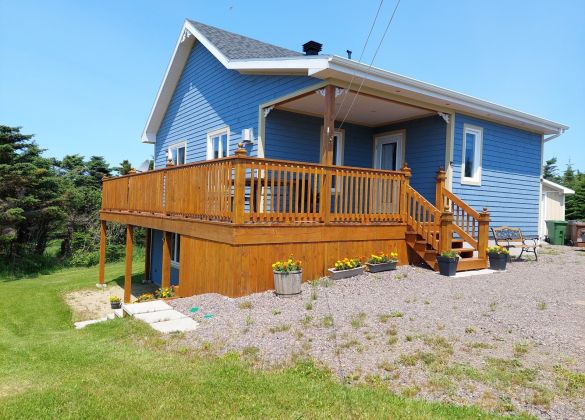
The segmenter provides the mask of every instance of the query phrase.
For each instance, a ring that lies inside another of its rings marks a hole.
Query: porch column
[[[130,303],[131,299],[132,275],[132,268],[133,246],[133,225],[126,225],[126,244],[125,267],[124,296],[124,303]]]
[[[150,276],[151,274],[151,250],[152,246],[151,241],[152,229],[148,228],[145,231],[145,260],[144,283],[149,283],[151,280]]]
[[[170,287],[171,267],[171,250],[172,242],[171,244],[172,236],[172,232],[164,232],[163,244],[162,251],[162,268],[161,287],[166,288]]]
[[[100,223],[100,241],[99,264],[99,285],[103,287],[105,280],[105,271],[106,249],[106,222],[102,220]]]
[[[442,210],[444,205],[443,202],[443,190],[445,186],[446,178],[446,174],[445,170],[441,167],[437,173],[436,182],[436,195],[435,199],[437,209]]]
[[[324,117],[321,151],[321,164],[327,165],[331,165],[333,161],[333,141],[335,126],[334,128],[335,118],[335,86],[331,85],[327,85],[325,88],[325,98]]]

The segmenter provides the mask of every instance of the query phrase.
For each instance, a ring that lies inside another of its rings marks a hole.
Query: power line
[[[381,9],[384,2],[384,0],[381,0],[378,7],[375,17],[372,23],[361,53],[357,62],[361,62],[362,59],[369,41],[376,23]],[[347,97],[345,94],[344,96],[338,110],[335,115],[334,121],[337,117]],[[349,91],[351,87],[355,77],[355,72],[350,81],[349,85],[347,89]]]
[[[368,68],[371,68],[384,40],[389,28],[392,23],[401,0],[398,0],[382,36],[376,49]],[[358,89],[339,127],[337,128],[341,129],[349,114],[363,86],[365,80],[362,76],[362,80]]]

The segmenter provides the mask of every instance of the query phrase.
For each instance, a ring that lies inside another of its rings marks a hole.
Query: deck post
[[[441,214],[440,223],[439,250],[439,254],[443,252],[449,251],[452,247],[453,231],[453,223],[454,219],[453,214],[449,209],[449,208],[445,206]]]
[[[172,232],[164,232],[163,244],[162,255],[162,263],[161,288],[170,288],[171,268],[171,256],[172,236]]]
[[[100,222],[100,241],[99,264],[99,285],[103,287],[105,280],[105,271],[106,249],[106,223],[103,219]]]
[[[145,232],[145,260],[144,283],[151,283],[151,258],[152,242],[151,244],[152,236],[152,229],[146,227]]]
[[[234,191],[233,222],[236,224],[240,224],[244,223],[245,200],[246,178],[246,173],[245,160],[240,158],[246,157],[247,153],[241,142],[235,152],[236,159],[234,162],[235,168]]]
[[[325,100],[324,113],[323,134],[321,140],[322,141],[321,152],[321,163],[325,165],[332,165],[333,161],[333,142],[335,130],[335,100],[336,88],[332,85],[327,85],[325,88]]]
[[[407,197],[407,192],[410,182],[411,174],[411,170],[408,166],[406,161],[400,171],[403,173],[403,178],[400,197],[400,212],[402,216],[403,222],[408,223],[408,211],[409,213],[408,206]]]
[[[441,167],[437,172],[436,183],[436,190],[435,203],[436,201],[435,207],[440,210],[443,209],[444,204],[443,203],[444,199],[443,198],[443,189],[445,188],[446,178],[446,174],[445,170]]]
[[[124,303],[130,303],[131,299],[132,275],[132,268],[133,246],[133,225],[126,225],[126,244],[125,267],[124,296]]]
[[[479,258],[486,258],[487,253],[487,249],[489,237],[489,229],[490,217],[487,208],[483,208],[483,209],[478,220],[478,245],[477,249]]]

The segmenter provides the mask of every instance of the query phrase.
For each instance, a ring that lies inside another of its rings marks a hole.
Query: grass
[[[322,320],[322,326],[326,328],[330,328],[333,327],[334,324],[332,315],[325,315]]]
[[[239,309],[246,310],[252,309],[253,307],[253,306],[252,302],[248,301],[241,301],[238,305]]]
[[[361,312],[352,317],[351,322],[351,326],[355,329],[357,329],[365,326],[366,324],[365,323],[367,316],[364,312]]]
[[[72,329],[72,314],[61,298],[63,293],[82,288],[95,287],[97,268],[74,268],[32,278],[0,280],[0,293],[3,297],[0,315],[0,418],[166,418],[180,418],[195,412],[198,417],[261,418],[382,418],[461,418],[494,417],[475,407],[460,407],[403,398],[378,387],[349,387],[342,384],[327,371],[306,360],[300,360],[288,367],[269,371],[254,369],[241,356],[231,353],[223,357],[203,356],[197,351],[167,345],[176,339],[171,336],[161,336],[141,322],[126,318],[93,325],[81,330]],[[121,278],[124,268],[122,262],[106,266],[107,279]],[[254,358],[259,351],[251,347],[243,350],[244,358]]]
[[[513,349],[513,353],[516,358],[520,357],[528,353],[530,346],[528,343],[515,343]]]
[[[289,331],[291,327],[291,325],[289,324],[282,324],[270,328],[269,331],[274,334],[276,333]]]
[[[389,319],[394,318],[399,318],[403,317],[403,313],[398,311],[394,311],[390,313],[380,314],[378,316],[378,320],[382,323],[386,323]]]
[[[547,307],[546,302],[542,301],[538,301],[536,307],[537,305],[537,309],[541,310],[545,310]]]

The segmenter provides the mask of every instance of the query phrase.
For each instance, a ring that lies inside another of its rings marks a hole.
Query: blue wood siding
[[[159,129],[155,146],[155,164],[157,168],[164,167],[166,160],[166,154],[169,146],[183,141],[187,141],[187,162],[205,160],[207,156],[207,133],[225,126],[230,126],[230,156],[241,139],[242,129],[253,128],[256,140],[258,135],[258,106],[265,102],[320,82],[320,80],[311,77],[301,76],[243,75],[236,71],[226,69],[201,43],[196,43],[191,52]],[[257,156],[257,142],[248,153]]]
[[[487,207],[491,217],[491,226],[520,226],[526,235],[537,235],[538,231],[541,161],[541,147],[542,135],[482,120],[457,113],[455,120],[454,154],[453,159],[453,192],[477,210]],[[481,186],[461,185],[462,149],[464,123],[483,128],[482,169]]]
[[[376,134],[400,130],[405,130],[405,160],[412,172],[411,185],[415,189],[434,205],[435,201],[435,195],[436,175],[439,168],[445,166],[446,131],[447,125],[443,119],[439,116],[433,116],[431,117],[407,121],[400,123],[394,124],[376,129]]]
[[[323,124],[323,118],[279,110],[273,110],[266,119],[266,125],[265,158],[292,160],[306,162],[319,163],[320,157],[321,128]],[[373,136],[373,130],[368,127],[351,124],[344,124],[344,166],[368,167],[372,166]]]
[[[156,230],[152,230],[151,257],[151,280],[156,284],[160,286],[162,277],[162,254],[163,236],[163,232]],[[171,269],[171,285],[179,285],[179,270],[173,266]]]

